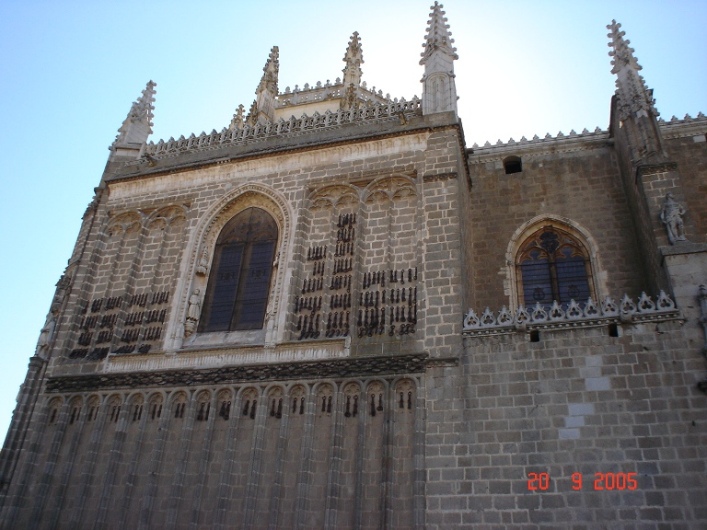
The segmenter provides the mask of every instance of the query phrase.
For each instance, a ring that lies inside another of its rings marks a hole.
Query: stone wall
[[[704,362],[694,350],[686,351],[680,320],[656,324],[622,324],[618,337],[612,337],[607,327],[541,331],[537,342],[530,342],[528,333],[516,332],[493,337],[468,335],[464,338],[465,349],[460,368],[441,367],[427,374],[428,510],[427,528],[471,527],[498,528],[520,527],[585,528],[618,525],[622,528],[699,528],[696,522],[707,517],[704,495],[707,426],[704,421],[705,399],[695,386],[704,371]],[[636,473],[636,488],[612,482],[620,473]],[[549,473],[550,481],[546,489],[533,481],[531,473]],[[581,490],[572,480],[573,473],[582,473]]]
[[[403,377],[300,381],[287,383],[198,386],[183,390],[143,389],[112,392],[49,395],[42,399],[30,430],[30,443],[38,447],[50,442],[44,451],[26,452],[19,469],[23,496],[37,499],[32,503],[19,502],[7,510],[5,522],[16,527],[45,527],[56,523],[58,528],[116,527],[117,521],[132,528],[187,527],[232,528],[234,520],[247,527],[354,527],[376,527],[382,523],[405,529],[422,519],[422,476],[416,465],[422,456],[420,433],[425,416],[418,375]]]

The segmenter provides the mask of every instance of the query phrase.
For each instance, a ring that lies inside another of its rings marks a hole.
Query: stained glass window
[[[583,302],[593,295],[591,287],[592,283],[591,266],[585,246],[575,237],[555,227],[547,226],[532,234],[521,246],[516,263],[521,298],[520,302],[526,306],[534,306],[537,302],[544,306],[549,306],[555,301],[565,305],[572,300]]]
[[[242,211],[227,223],[222,230],[217,241],[199,331],[205,332],[262,329],[268,298],[274,255],[278,234],[277,226],[273,218],[263,210],[255,207]]]

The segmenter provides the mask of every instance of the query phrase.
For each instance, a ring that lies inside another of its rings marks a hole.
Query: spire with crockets
[[[457,112],[457,99],[453,61],[458,59],[449,28],[442,5],[436,2],[432,7],[427,32],[423,46],[424,50],[420,64],[426,68],[421,81],[423,85],[423,93],[422,100],[423,114],[430,114],[440,112]]]
[[[116,153],[122,150],[139,150],[152,132],[155,89],[156,83],[149,81],[143,91],[141,96],[133,103],[127,116],[118,131],[118,134],[110,149]]]
[[[265,123],[274,121],[275,107],[275,101],[278,94],[279,54],[279,47],[273,46],[268,59],[263,69],[263,75],[256,90],[256,99],[251,107],[248,118],[248,122],[252,124],[259,123]]]
[[[362,75],[361,64],[364,62],[362,52],[361,41],[358,32],[355,31],[352,35],[347,48],[343,61],[347,64],[343,70],[344,77],[343,78],[344,86],[348,87],[352,85],[356,86],[360,85]]]
[[[624,38],[625,32],[621,31],[621,25],[613,19],[611,24],[606,27],[610,30],[608,34],[612,68],[611,72],[616,75],[616,111],[618,119],[624,124],[631,151],[631,158],[636,164],[657,163],[665,157],[661,133],[657,121],[658,113],[654,106],[655,102],[652,89],[648,89],[643,78],[639,73],[642,68],[633,54],[634,50],[629,46],[630,41]]]
[[[652,90],[648,89],[642,76],[638,73],[642,68],[633,54],[634,49],[629,47],[630,41],[624,38],[625,32],[621,30],[621,24],[613,20],[607,27],[611,32],[607,35],[611,41],[608,45],[612,50],[608,53],[612,58],[612,68],[611,72],[617,76],[616,83],[621,119],[625,119],[631,115],[638,117],[651,113],[657,116],[654,106],[655,101],[652,96]]]

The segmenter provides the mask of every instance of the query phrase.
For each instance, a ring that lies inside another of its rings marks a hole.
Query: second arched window
[[[586,247],[574,236],[553,226],[546,226],[535,232],[525,240],[519,250],[516,263],[519,286],[518,292],[523,294],[521,302],[528,307],[539,303],[544,306],[549,306],[555,301],[561,304],[567,304],[572,300],[585,301],[593,294],[591,265]]]
[[[266,212],[259,208],[251,207],[239,213],[224,226],[217,240],[199,328],[199,332],[209,332],[262,329],[268,301],[274,256],[278,237],[278,230],[274,219]]]

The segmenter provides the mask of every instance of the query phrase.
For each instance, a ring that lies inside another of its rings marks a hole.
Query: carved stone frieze
[[[538,303],[534,306],[521,306],[514,312],[505,307],[495,314],[488,308],[479,316],[471,308],[463,318],[463,334],[468,335],[489,335],[511,333],[533,329],[559,329],[571,327],[588,327],[620,322],[645,322],[669,320],[681,318],[681,314],[673,300],[661,290],[655,302],[643,292],[636,302],[626,295],[618,302],[609,296],[599,303],[589,298],[586,303],[581,304],[573,300],[568,304],[560,304],[556,301],[549,307]]]
[[[141,372],[60,377],[50,378],[47,383],[47,392],[77,392],[118,389],[123,388],[192,386],[208,384],[225,384],[243,382],[261,382],[279,380],[359,377],[417,373],[423,372],[428,355],[422,353],[410,355],[379,357],[363,357],[299,363],[288,363],[264,365],[237,366],[203,370],[175,370],[159,372]]]
[[[413,97],[409,102],[403,98],[399,101],[365,101],[356,109],[340,109],[336,112],[327,111],[322,114],[316,113],[312,116],[303,115],[299,118],[282,119],[271,123],[260,123],[254,118],[258,112],[257,101],[250,109],[249,116],[242,128],[224,128],[221,132],[203,133],[198,136],[192,135],[187,138],[183,136],[177,139],[161,140],[156,143],[150,142],[144,145],[142,157],[134,163],[144,163],[148,161],[148,156],[155,160],[174,157],[190,152],[220,149],[225,145],[236,145],[248,142],[265,140],[272,137],[280,137],[312,133],[321,129],[338,128],[350,124],[375,123],[400,119],[401,115],[409,118],[422,115],[420,98]],[[373,94],[365,90],[366,96],[369,97]],[[238,123],[231,123],[237,127]]]

